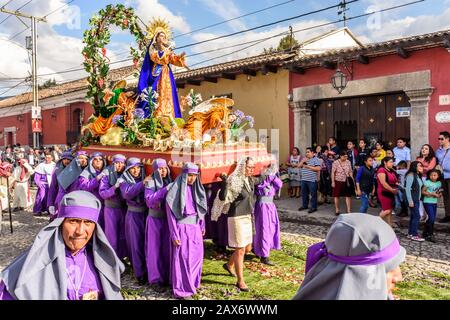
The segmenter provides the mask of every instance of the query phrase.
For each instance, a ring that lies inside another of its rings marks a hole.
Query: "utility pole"
[[[344,27],[346,27],[347,23],[346,11],[348,11],[346,0],[342,0],[339,7],[342,10],[338,11],[338,15],[341,15],[342,13],[343,17]]]
[[[10,11],[1,6],[0,12],[10,14],[15,16],[24,24],[28,27],[28,26],[20,17],[30,19],[32,36],[31,37],[31,46],[27,43],[27,49],[31,49],[32,53],[32,82],[33,96],[32,119],[32,125],[34,122],[33,120],[41,121],[41,114],[39,104],[38,85],[37,62],[37,22],[48,22],[44,17],[37,17],[19,12],[20,11]],[[39,148],[40,146],[39,132],[34,132],[32,127],[33,139],[33,148]]]

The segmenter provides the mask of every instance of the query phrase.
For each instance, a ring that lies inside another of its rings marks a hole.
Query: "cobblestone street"
[[[408,256],[406,262],[401,266],[405,280],[420,280],[428,277],[430,273],[435,272],[446,275],[450,275],[450,233],[440,232],[436,235],[437,240],[435,244],[427,242],[420,243],[411,241],[406,238],[407,229],[401,228],[395,228],[402,246],[406,248]],[[12,214],[14,232],[10,235],[8,213],[3,213],[2,230],[0,241],[0,270],[5,267],[18,255],[30,245],[40,229],[48,223],[48,217],[33,217],[30,212],[17,212]],[[330,219],[305,216],[297,212],[284,210],[279,207],[282,232],[282,240],[301,245],[306,246],[322,240],[326,235],[328,229],[335,217],[330,215]],[[151,300],[156,299],[171,299],[170,290],[161,290],[148,286],[139,286],[134,279],[131,269],[127,268],[123,276],[123,286],[127,299]],[[207,299],[202,294],[202,289],[199,289],[199,299]]]

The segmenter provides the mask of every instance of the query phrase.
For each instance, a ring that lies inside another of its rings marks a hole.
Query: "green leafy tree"
[[[56,80],[54,79],[50,79],[46,81],[41,85],[38,85],[39,90],[40,89],[44,89],[52,87],[57,85]]]
[[[271,47],[262,49],[264,54],[272,53],[277,51],[281,51],[288,50],[295,47],[299,45],[298,39],[297,41],[293,35],[291,38],[291,35],[287,35],[281,39],[280,40],[277,48]]]

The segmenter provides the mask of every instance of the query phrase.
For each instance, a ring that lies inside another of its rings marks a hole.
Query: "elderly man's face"
[[[245,167],[245,176],[249,177],[254,175],[255,164],[253,160],[248,160]]]
[[[66,218],[62,225],[62,234],[65,244],[72,253],[72,254],[76,254],[80,250],[88,243],[92,236],[95,229],[96,224],[92,221],[83,219],[75,218]]]
[[[168,171],[167,167],[162,167],[158,168],[158,170],[162,178],[166,178],[168,173]]]
[[[391,271],[387,272],[387,277],[386,275],[388,294],[390,295],[395,288],[397,282],[401,282],[403,280],[401,271],[399,265],[398,267]]]

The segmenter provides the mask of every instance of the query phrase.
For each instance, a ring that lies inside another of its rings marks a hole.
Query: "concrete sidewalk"
[[[337,217],[335,216],[334,203],[330,204],[324,204],[319,206],[317,211],[313,213],[308,213],[307,210],[299,211],[298,210],[301,206],[301,198],[291,198],[282,195],[281,199],[275,201],[281,221],[296,222],[314,225],[331,225]],[[438,208],[438,215],[435,225],[435,231],[450,233],[450,223],[439,223],[437,220],[445,216],[444,208]],[[401,217],[395,216],[393,221],[403,228],[408,228],[409,222],[409,217]],[[361,202],[360,200],[352,199],[352,212],[358,212]],[[379,208],[370,208],[369,206],[368,214],[374,215],[378,215],[381,209]],[[341,198],[341,212],[345,212],[345,200]],[[334,201],[332,197],[329,201]]]

